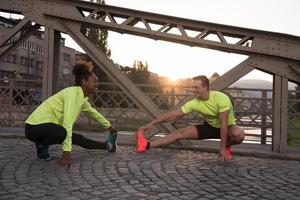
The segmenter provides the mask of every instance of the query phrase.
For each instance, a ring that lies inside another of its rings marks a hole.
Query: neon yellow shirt
[[[205,101],[200,99],[196,98],[188,102],[183,106],[181,107],[182,111],[186,114],[191,112],[194,111],[201,113],[204,118],[207,122],[207,123],[216,128],[220,128],[221,126],[220,120],[219,117],[219,113],[222,112],[229,110],[228,119],[228,125],[235,125],[236,120],[233,113],[233,107],[231,101],[227,95],[221,92],[217,91],[210,91],[209,94],[209,99]]]
[[[29,116],[25,122],[28,124],[35,125],[46,123],[52,123],[57,124],[62,126],[66,129],[67,133],[66,139],[63,141],[62,146],[63,151],[72,151],[72,133],[73,125],[82,110],[85,113],[90,117],[101,124],[103,128],[107,129],[111,126],[110,122],[98,112],[91,105],[88,101],[88,97],[84,97],[83,89],[79,86],[72,86],[64,89],[54,95],[50,97],[45,101]]]

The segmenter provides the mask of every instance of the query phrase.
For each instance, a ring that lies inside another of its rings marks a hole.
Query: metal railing
[[[246,132],[246,141],[253,142],[264,144],[272,142],[272,135],[271,131],[272,127],[272,90],[262,89],[228,88],[224,92],[230,94],[233,102],[238,125],[245,128]],[[0,126],[23,126],[26,118],[42,101],[41,80],[33,81],[9,80],[6,83],[2,82],[0,86],[0,101],[1,109]],[[121,129],[134,130],[143,125],[151,120],[149,116],[136,106],[130,98],[113,83],[101,83],[97,92],[90,97],[90,103],[115,125]],[[189,91],[190,86],[162,85],[154,85],[138,84],[139,88],[147,94],[163,113],[169,110],[176,108],[192,95]],[[294,90],[289,92],[289,119],[290,123],[289,128],[295,132],[293,140],[299,140],[297,132],[300,132],[299,122],[300,116],[299,112],[300,102],[300,91]],[[178,128],[193,124],[201,123],[202,119],[198,113],[192,113],[173,123]],[[89,128],[94,127],[95,129],[100,127],[94,121],[83,116],[82,115],[76,123],[76,127]]]

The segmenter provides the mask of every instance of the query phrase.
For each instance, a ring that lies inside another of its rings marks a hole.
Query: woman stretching
[[[89,71],[85,65],[81,64],[76,64],[73,69],[73,72],[75,76],[75,86],[69,87],[62,90],[45,101],[27,118],[25,128],[25,136],[31,141],[35,142],[37,153],[37,159],[50,160],[50,156],[48,151],[49,145],[58,144],[62,144],[62,155],[58,162],[59,165],[69,167],[72,165],[71,152],[73,143],[87,149],[105,149],[110,152],[116,152],[116,146],[117,132],[115,128],[111,126],[111,123],[92,107],[88,100],[88,96],[96,91],[98,86],[98,78],[93,72]],[[73,133],[73,125],[80,113],[81,110],[90,117],[99,122],[101,126],[109,131],[109,135],[106,142],[100,142],[88,139],[79,134]]]

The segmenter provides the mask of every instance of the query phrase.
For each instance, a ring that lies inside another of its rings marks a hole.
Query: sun
[[[175,83],[180,79],[178,77],[172,76],[170,77],[168,77],[168,81],[171,83]]]

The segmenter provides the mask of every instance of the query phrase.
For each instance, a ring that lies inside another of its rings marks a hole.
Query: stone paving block
[[[30,141],[19,139],[13,139],[5,140],[0,138],[0,199],[75,199],[128,199],[132,200],[181,199],[240,199],[244,200],[253,199],[300,199],[300,161],[235,156],[234,163],[227,165],[216,163],[216,154],[204,153],[196,151],[169,149],[158,149],[142,154],[135,154],[133,147],[120,146],[117,153],[113,154],[88,150],[81,148],[74,148],[72,155],[76,163],[68,170],[56,167],[56,161],[42,162],[35,159],[32,150],[33,146]],[[59,158],[61,154],[59,144],[50,148],[51,154]]]
[[[14,200],[15,199],[15,195],[3,195],[2,197],[1,195],[1,200]]]

